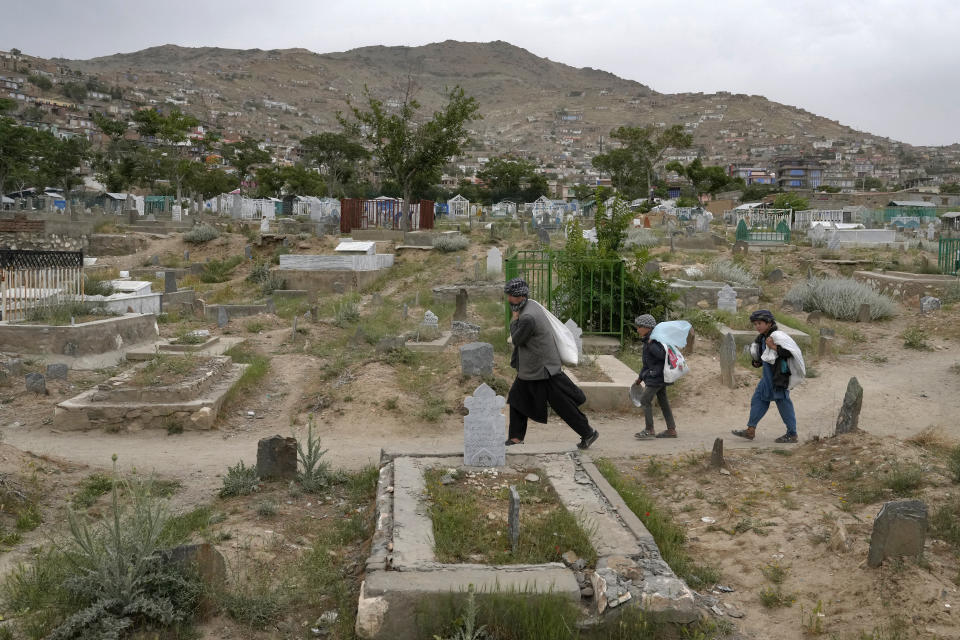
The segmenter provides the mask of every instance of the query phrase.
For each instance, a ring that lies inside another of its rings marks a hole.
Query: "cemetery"
[[[23,313],[46,305],[62,316],[60,324],[14,319],[0,323],[1,474],[29,490],[0,515],[0,533],[19,532],[0,545],[33,562],[26,550],[63,530],[65,504],[93,521],[111,513],[110,453],[122,474],[154,474],[167,487],[178,534],[163,544],[204,556],[215,591],[196,627],[203,637],[447,638],[458,630],[469,610],[496,637],[767,637],[804,638],[814,626],[843,638],[863,630],[914,627],[933,637],[951,637],[958,598],[957,414],[959,293],[954,274],[926,273],[939,263],[935,243],[896,229],[893,242],[849,244],[818,223],[848,224],[833,210],[788,219],[775,211],[725,220],[693,212],[630,213],[623,245],[600,257],[597,221],[544,199],[531,211],[501,207],[518,225],[476,225],[469,201],[447,203],[460,229],[446,234],[422,217],[416,233],[396,230],[396,204],[371,200],[349,205],[349,229],[318,229],[313,212],[329,223],[331,205],[317,199],[212,207],[185,225],[137,219],[120,240],[72,277],[95,274],[115,287],[109,296],[79,294],[59,282],[19,285],[9,297]],[[524,445],[505,447],[512,348],[503,283],[523,275],[536,299],[555,314],[576,340],[579,363],[563,369],[587,396],[582,408],[602,436],[587,452],[575,449],[576,436],[554,415],[530,428]],[[781,427],[776,410],[766,414],[752,443],[728,435],[744,426],[758,374],[743,351],[756,337],[747,318],[767,307],[804,352],[808,379],[793,391],[801,443],[775,446]],[[668,388],[679,436],[669,441],[637,442],[643,412],[631,400],[642,348],[629,321],[642,312],[693,325],[684,353],[691,372]],[[576,629],[577,635],[517,635],[532,618],[542,628]],[[556,221],[574,216],[587,230],[580,245]],[[189,243],[183,231],[201,220],[217,233]],[[17,633],[47,605],[0,622]],[[82,313],[62,315],[65,295],[81,296]],[[41,517],[34,529],[18,525],[34,509]],[[288,219],[286,206],[315,226]],[[28,484],[27,463],[43,469]],[[890,613],[892,595],[907,614]]]

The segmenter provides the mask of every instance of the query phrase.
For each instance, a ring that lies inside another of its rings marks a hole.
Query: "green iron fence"
[[[951,275],[960,276],[960,238],[939,238],[938,265],[941,273]]]
[[[790,226],[786,221],[782,220],[779,222],[774,230],[766,229],[749,229],[742,218],[736,227],[736,240],[747,242],[768,242],[789,243],[791,236]]]
[[[624,294],[625,264],[619,259],[571,258],[560,252],[537,251],[520,251],[505,260],[505,276],[507,280],[521,276],[530,286],[530,298],[538,301],[562,321],[572,318],[583,331],[583,335],[603,335],[615,337],[622,342],[624,321]],[[505,301],[505,323],[508,328],[511,316],[509,303]]]

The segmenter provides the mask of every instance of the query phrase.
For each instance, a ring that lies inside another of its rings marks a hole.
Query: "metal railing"
[[[791,235],[790,228],[786,220],[781,220],[777,225],[775,229],[749,229],[743,219],[737,224],[736,235],[736,241],[751,242],[790,243]]]
[[[520,251],[505,260],[505,279],[509,280],[518,276],[524,278],[530,287],[530,298],[539,302],[561,320],[573,319],[582,330],[584,335],[604,335],[623,340],[625,264],[619,259],[577,258],[567,257],[561,252],[537,251]],[[511,317],[509,303],[505,301],[505,324],[508,329]]]
[[[382,200],[350,199],[342,199],[340,210],[340,225],[342,233],[348,233],[353,229],[375,229],[402,230],[402,201],[386,199]],[[434,228],[434,202],[427,200],[410,203],[410,231]]]
[[[0,321],[23,321],[34,309],[54,307],[64,303],[83,299],[83,252],[26,251],[0,250]]]
[[[960,276],[960,238],[939,238],[938,265],[941,273],[956,276]]]

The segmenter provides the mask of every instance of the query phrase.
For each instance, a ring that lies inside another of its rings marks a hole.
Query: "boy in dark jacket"
[[[636,439],[663,438],[677,438],[676,427],[670,406],[663,374],[666,352],[662,344],[648,337],[657,323],[652,315],[644,314],[637,317],[634,322],[643,345],[642,357],[643,365],[636,383],[643,388],[638,401],[644,410],[645,430],[635,434]],[[656,397],[667,426],[666,430],[656,435],[654,428],[652,402]]]

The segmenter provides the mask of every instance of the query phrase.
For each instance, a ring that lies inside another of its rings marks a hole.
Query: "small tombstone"
[[[184,261],[187,262],[190,260],[190,252],[189,250],[185,250],[183,256]]]
[[[248,244],[244,246],[244,255],[246,260],[252,260],[253,256],[252,255],[252,246]]]
[[[154,254],[151,258],[151,264],[155,266],[159,265],[159,256],[155,255]]]
[[[225,559],[210,542],[190,545],[181,545],[163,552],[164,560],[179,568],[181,572],[196,576],[204,586],[204,593],[209,594],[219,593],[222,589],[226,582],[227,572]],[[216,612],[218,606],[211,595],[203,595],[198,602],[197,617],[202,620],[208,618]]]
[[[859,307],[857,317],[857,322],[870,322],[871,318],[871,308],[869,304],[861,304]]]
[[[819,338],[818,351],[818,357],[823,358],[828,358],[832,356],[835,338],[833,336],[821,334]]]
[[[835,330],[831,328],[825,327],[819,328],[819,335],[829,337],[835,337]]]
[[[270,229],[269,218],[262,218],[260,222],[260,233],[268,233]]]
[[[310,320],[315,323],[319,322],[319,307],[316,305],[312,305],[309,310]]]
[[[931,296],[925,296],[920,299],[922,313],[927,313],[941,309],[941,300]]]
[[[737,295],[734,289],[727,283],[717,294],[717,309],[721,311],[726,311],[736,313],[737,311]]]
[[[6,361],[3,366],[9,374],[11,376],[18,376],[22,375],[23,360],[19,358],[11,358]]]
[[[781,269],[777,268],[769,272],[766,277],[766,280],[771,283],[774,283],[782,281],[784,277],[784,273]]]
[[[807,319],[807,323],[813,324],[818,323],[821,321],[824,315],[822,311],[814,310],[808,314]]]
[[[453,319],[456,320],[462,321],[466,320],[467,314],[467,307],[468,295],[466,289],[462,288],[458,292],[456,298],[456,304]]]
[[[47,365],[46,370],[46,378],[50,380],[61,379],[67,379],[69,367],[64,363],[56,363]]]
[[[655,274],[660,273],[660,265],[659,261],[655,260],[650,260],[644,264],[644,272],[649,273]]]
[[[371,299],[371,303],[378,306],[382,305],[382,295],[376,292],[372,294]]]
[[[457,321],[455,320],[451,322],[451,330],[453,335],[459,338],[465,338],[473,341],[479,337],[481,326],[464,321]]]
[[[297,337],[297,332],[298,316],[294,315],[292,322],[291,337],[291,341],[295,341]]]
[[[288,248],[290,245],[290,240],[288,236],[284,236],[282,243],[282,246]]]
[[[807,277],[808,280],[812,280],[815,277],[811,266],[808,266]]]
[[[439,319],[432,311],[428,310],[424,313],[424,318],[419,327],[419,337],[420,341],[431,341],[437,339],[440,333],[439,328]]]
[[[408,317],[408,307],[407,303],[404,303],[401,310],[401,319],[405,321]]]
[[[461,373],[463,377],[472,376],[489,376],[493,374],[494,349],[492,344],[480,342],[472,342],[462,345],[459,350],[461,365]]]
[[[345,293],[345,284],[340,281],[335,281],[332,285],[333,292],[339,294]]]
[[[539,241],[545,246],[550,247],[550,236],[547,230],[539,226],[537,234]]]
[[[361,345],[367,343],[367,336],[363,328],[358,326],[354,334],[351,339],[351,344],[356,346],[357,345]]]
[[[711,454],[711,467],[716,468],[723,468],[725,465],[723,450],[723,442],[722,438],[716,438],[714,442]]]
[[[509,502],[508,525],[509,535],[511,543],[511,549],[514,554],[518,549],[520,521],[519,523],[520,502],[520,498],[516,487],[511,485],[509,488]]]
[[[927,225],[926,237],[928,241],[932,241],[935,239],[936,231],[935,226],[932,222]]]
[[[645,215],[643,219],[643,228],[647,229],[651,229],[651,225],[649,217]]]
[[[672,230],[669,232],[670,246],[670,253],[676,252],[675,251],[675,243],[674,236]]]
[[[271,297],[266,298],[265,307],[266,305],[266,312],[270,314],[276,314],[276,307],[275,302],[273,296],[269,296]]]
[[[874,520],[867,562],[869,567],[879,567],[885,558],[904,556],[920,556],[923,551],[928,522],[927,506],[920,500],[886,502]]]
[[[462,256],[458,255],[457,257],[456,255],[456,263],[457,267],[463,266],[462,265]]]
[[[219,328],[223,328],[228,324],[229,320],[228,314],[224,306],[219,306],[218,308],[217,323]]]
[[[25,377],[25,390],[38,394],[43,395],[47,394],[44,375],[40,373],[28,373]]]
[[[295,438],[276,435],[271,437],[259,440],[257,448],[257,473],[261,479],[270,479],[291,480],[296,478],[297,466],[297,442]]]
[[[497,395],[486,383],[479,385],[472,396],[465,397],[464,406],[470,411],[464,418],[464,465],[469,466],[491,467],[503,466],[506,460],[505,429],[505,419],[502,410],[506,403],[505,398]]]
[[[720,343],[720,357],[721,375],[722,383],[729,388],[733,389],[736,388],[735,370],[736,358],[736,340],[732,333],[728,332],[723,334]]]
[[[522,232],[525,236],[527,233],[527,225],[526,221],[523,221],[522,224]]]
[[[173,293],[177,292],[178,288],[176,280],[176,272],[169,270],[164,272],[164,293]]]
[[[583,355],[582,335],[583,331],[571,317],[565,324],[565,325],[570,331],[574,338],[577,348],[578,355]]]
[[[503,264],[502,252],[496,247],[492,247],[487,253],[486,269],[488,274],[494,275],[498,275],[502,272]]]
[[[476,281],[480,281],[481,279],[481,272],[482,270],[480,261],[479,260],[474,263],[475,265],[475,269],[474,280]]]
[[[857,429],[863,398],[863,390],[856,377],[852,377],[849,381],[838,417],[835,431],[835,435],[849,433]]]
[[[419,307],[420,305],[420,294],[418,290],[415,294],[414,307]]]

